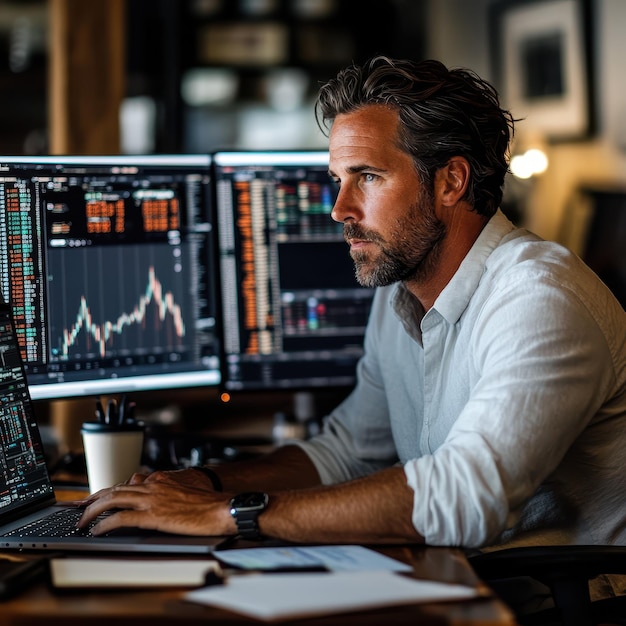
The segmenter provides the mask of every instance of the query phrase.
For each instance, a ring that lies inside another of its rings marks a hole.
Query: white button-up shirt
[[[358,367],[358,384],[352,393],[327,419],[324,433],[303,445],[326,484],[348,480],[399,462],[403,464],[408,482],[414,491],[413,524],[428,544],[479,547],[513,540],[523,543],[626,543],[626,314],[612,294],[575,255],[558,245],[516,228],[499,211],[489,222],[455,274],[427,313],[401,284],[377,289],[365,340],[365,353]]]

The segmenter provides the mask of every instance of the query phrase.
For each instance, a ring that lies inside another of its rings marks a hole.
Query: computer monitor
[[[209,155],[154,155],[146,156],[70,156],[20,157],[0,156],[0,287],[3,298],[11,303],[32,398],[51,399],[182,387],[219,386],[221,376],[216,273],[213,263],[215,249],[211,199],[211,160]]]
[[[363,351],[363,337],[374,291],[359,286],[340,224],[333,221],[330,214],[337,190],[328,173],[328,153],[324,151],[242,151],[213,153],[213,160],[218,230],[224,352],[222,385],[227,391],[248,390],[306,389],[351,386],[355,381],[356,364]]]

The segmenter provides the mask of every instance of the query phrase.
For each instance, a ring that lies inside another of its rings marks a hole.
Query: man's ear
[[[448,206],[453,206],[457,204],[465,194],[469,183],[470,171],[470,165],[466,158],[457,156],[451,158],[446,165],[439,170],[436,175],[436,189],[443,205]]]

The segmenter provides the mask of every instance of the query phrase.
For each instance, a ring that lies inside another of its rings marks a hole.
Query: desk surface
[[[0,603],[0,626],[62,625],[66,626],[91,625],[132,626],[197,623],[244,624],[263,623],[229,611],[198,605],[184,601],[186,589],[139,591],[123,591],[55,592],[44,582],[26,590],[17,597]],[[309,626],[347,626],[354,624],[377,626],[382,623],[392,623],[399,626],[406,624],[442,625],[447,624],[461,625],[486,624],[513,626],[514,618],[504,604],[485,590],[485,597],[477,600],[449,603],[409,605],[281,623],[305,623]],[[484,587],[460,550],[446,548],[412,547],[391,547],[380,550],[391,556],[412,564],[415,577]],[[76,497],[68,492],[67,497]]]

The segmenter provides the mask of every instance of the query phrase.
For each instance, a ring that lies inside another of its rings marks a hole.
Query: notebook
[[[44,456],[42,441],[28,387],[12,317],[10,305],[0,301],[0,549],[40,550],[44,549],[96,552],[203,554],[210,553],[223,541],[224,537],[194,537],[133,529],[122,529],[108,535],[96,537],[76,530],[75,524],[82,511],[74,505],[57,501]],[[68,521],[70,534],[62,532],[63,522],[58,519],[50,523],[50,529],[58,536],[24,535],[22,530],[16,534],[16,528],[31,527],[41,519],[50,515],[74,517]]]

